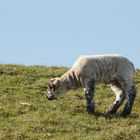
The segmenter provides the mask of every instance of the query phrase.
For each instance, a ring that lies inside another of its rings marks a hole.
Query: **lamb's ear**
[[[53,82],[58,78],[53,78],[49,81]]]
[[[58,78],[56,78],[54,82],[54,84],[56,87],[60,86],[61,82],[62,81]]]
[[[54,88],[54,84],[53,84],[56,79],[57,78],[53,78],[49,80],[51,81],[48,82],[48,88],[51,88],[49,89]]]
[[[53,82],[50,80],[48,83],[48,88],[50,88],[50,90],[53,86]]]

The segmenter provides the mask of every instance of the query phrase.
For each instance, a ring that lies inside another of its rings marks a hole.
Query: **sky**
[[[81,55],[110,54],[120,54],[125,56],[129,58],[134,64],[136,68],[140,68],[140,0],[94,0],[4,0],[0,2],[0,64],[10,64],[33,65],[58,66],[64,66],[71,67],[77,58]]]

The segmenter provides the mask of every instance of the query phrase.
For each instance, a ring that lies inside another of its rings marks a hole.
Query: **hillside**
[[[83,93],[83,89],[71,90],[69,93],[55,101],[49,102],[46,97],[47,83],[50,78],[54,77],[58,77],[65,73],[68,69],[64,67],[55,67],[33,66],[7,65],[0,65],[0,140],[26,140],[30,139],[35,140],[47,140],[51,139],[58,140],[93,140],[102,140],[100,139],[109,140],[118,140],[122,139],[128,140],[132,139],[139,140],[140,138],[140,76],[140,70],[136,70],[135,79],[138,94],[134,105],[132,113],[129,117],[125,119],[119,117],[120,112],[124,104],[122,106],[116,114],[112,117],[108,117],[105,113],[109,107],[113,102],[115,98],[113,93],[110,88],[103,85],[97,85],[96,90],[95,99],[95,103],[96,109],[95,114],[90,115],[85,112],[86,104],[85,98]]]

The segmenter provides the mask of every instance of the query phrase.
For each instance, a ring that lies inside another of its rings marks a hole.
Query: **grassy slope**
[[[40,140],[47,139],[64,140],[62,139],[71,140],[77,140],[82,139],[87,140],[91,139],[98,140],[102,139],[107,140],[133,139],[137,140],[140,139],[140,95],[138,94],[135,102],[132,114],[126,119],[120,118],[119,114],[122,109],[122,107],[114,117],[108,118],[106,117],[105,112],[112,103],[115,97],[110,88],[97,85],[96,91],[95,100],[96,111],[94,115],[90,115],[85,112],[85,108],[86,104],[84,95],[82,89],[80,89],[73,91],[73,90],[63,97],[55,101],[50,102],[46,99],[46,95],[47,83],[50,78],[62,75],[63,73],[67,71],[67,68],[48,67],[36,66],[30,67],[11,65],[0,65],[0,139],[9,140],[14,139],[19,140],[25,139]],[[140,71],[137,70],[135,78],[137,85],[137,89],[139,94],[140,88]]]

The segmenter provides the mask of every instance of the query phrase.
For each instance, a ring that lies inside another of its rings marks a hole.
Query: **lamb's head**
[[[66,88],[65,82],[64,84],[63,81],[59,78],[54,78],[53,80],[52,78],[48,84],[48,100],[53,100],[60,96],[67,91]]]

